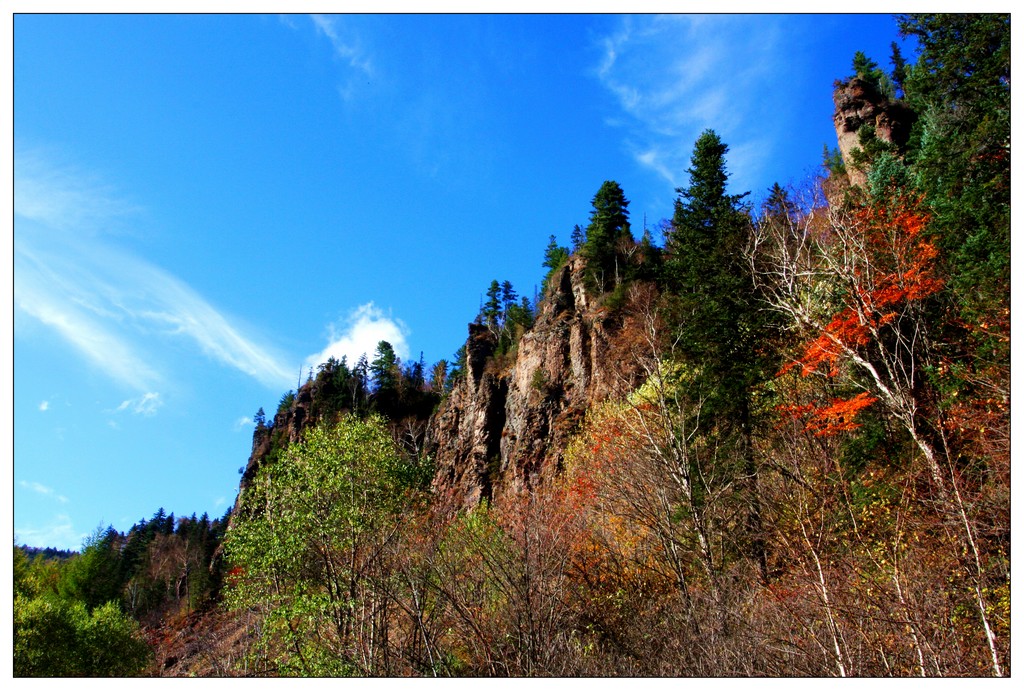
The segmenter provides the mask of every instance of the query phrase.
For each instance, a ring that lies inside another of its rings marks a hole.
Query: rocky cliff
[[[495,358],[496,339],[485,326],[471,324],[466,345],[467,361],[465,374],[435,413],[428,427],[426,451],[434,457],[437,468],[434,486],[437,493],[459,507],[471,507],[486,499],[500,501],[500,495],[547,482],[559,469],[567,442],[582,421],[587,408],[615,394],[622,394],[638,385],[638,366],[622,354],[630,335],[622,317],[596,302],[584,289],[584,262],[575,256],[551,277],[547,294],[540,305],[534,326],[526,332],[508,358]]]
[[[847,81],[837,83],[833,96],[835,106],[834,119],[839,149],[851,183],[855,185],[863,185],[867,182],[865,173],[855,165],[852,154],[855,149],[861,148],[858,132],[866,125],[873,127],[875,136],[882,141],[901,147],[906,144],[914,118],[913,112],[898,100],[891,100],[882,94],[870,83],[857,76]]]
[[[614,395],[624,394],[638,385],[639,366],[628,350],[637,337],[628,315],[642,294],[652,300],[653,287],[635,282],[614,311],[585,290],[583,258],[574,256],[552,276],[533,325],[507,354],[496,355],[498,339],[485,325],[469,324],[464,374],[426,423],[422,450],[435,459],[437,470],[433,488],[450,508],[468,508],[549,480],[560,468],[566,445],[589,407]],[[252,451],[241,478],[236,510],[261,465],[283,448],[300,440],[304,430],[322,417],[316,402],[321,398],[319,378],[300,387],[290,405],[281,407],[270,424],[254,431]]]

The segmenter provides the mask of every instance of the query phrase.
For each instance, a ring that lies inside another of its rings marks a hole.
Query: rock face
[[[853,149],[861,148],[857,133],[865,125],[873,125],[877,139],[902,147],[907,142],[914,119],[914,113],[899,101],[891,101],[883,95],[870,83],[855,76],[848,81],[837,84],[833,97],[835,108],[834,119],[839,149],[851,183],[855,185],[864,185],[867,180],[864,172],[855,167],[852,156]]]
[[[523,335],[514,352],[514,358],[493,359],[496,341],[485,326],[470,325],[466,347],[467,371],[430,421],[425,449],[436,461],[435,491],[459,507],[472,507],[484,499],[499,501],[502,495],[549,481],[559,469],[566,444],[589,406],[614,394],[621,394],[637,386],[637,367],[626,359],[610,355],[621,350],[621,341],[627,336],[618,319],[609,318],[607,309],[595,305],[584,288],[582,259],[574,257],[552,277],[546,298],[542,303],[533,328]]]
[[[623,309],[614,315],[586,292],[584,281],[585,262],[575,255],[553,276],[532,328],[524,334],[512,352],[495,358],[497,339],[486,326],[470,323],[466,351],[466,372],[428,421],[423,450],[435,459],[437,470],[433,487],[446,506],[457,509],[475,506],[483,500],[500,502],[503,494],[516,492],[550,480],[561,466],[566,445],[590,406],[612,396],[624,394],[638,385],[640,367],[628,356],[630,329],[624,326]],[[255,429],[251,455],[242,475],[235,511],[239,509],[244,493],[274,450],[299,441],[305,428],[317,422],[317,381],[300,386],[291,405],[280,409],[269,426]]]

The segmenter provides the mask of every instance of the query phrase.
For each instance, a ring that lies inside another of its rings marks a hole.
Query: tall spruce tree
[[[1010,15],[990,14],[912,14],[899,17],[900,34],[917,38],[920,49],[916,64],[905,69],[905,99],[919,115],[907,157],[933,216],[930,226],[948,266],[949,282],[970,319],[988,323],[1009,310],[1010,254]]]
[[[592,200],[592,210],[589,224],[586,230],[586,238],[581,249],[583,255],[588,261],[587,274],[599,291],[604,291],[612,281],[618,283],[621,278],[621,270],[617,247],[624,239],[633,240],[630,229],[628,207],[629,203],[618,183],[614,181],[605,181]]]
[[[746,480],[738,483],[746,492],[748,539],[747,554],[756,560],[763,578],[767,578],[767,563],[761,528],[756,466],[751,441],[753,419],[752,398],[755,387],[772,373],[760,357],[759,340],[765,337],[768,326],[756,301],[751,273],[742,256],[751,221],[742,200],[747,194],[728,194],[725,156],[729,149],[714,131],[706,130],[696,141],[691,161],[689,186],[676,189],[679,194],[666,244],[665,279],[672,297],[680,356],[700,373],[699,387],[707,394],[703,418],[721,435],[720,440],[734,450],[732,457],[739,462],[736,473]]]

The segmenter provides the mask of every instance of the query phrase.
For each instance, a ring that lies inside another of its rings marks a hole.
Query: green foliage
[[[869,58],[861,51],[856,51],[853,60],[854,75],[870,84],[881,94],[890,99],[895,98],[896,92],[893,82],[878,65],[875,61]]]
[[[1010,32],[1009,15],[951,14],[912,14],[899,17],[900,33],[917,38],[921,51],[905,82],[906,99],[920,115],[915,134],[916,149],[909,153],[917,183],[934,215],[930,225],[949,264],[950,283],[968,316],[977,316],[979,321],[990,321],[1009,305],[1010,252]]]
[[[531,387],[535,390],[546,394],[547,392],[549,380],[546,370],[542,367],[537,367],[531,376]]]
[[[96,608],[90,613],[83,602],[50,597],[29,598],[17,595],[14,602],[14,675],[20,677],[137,676],[143,672],[152,656],[147,645],[140,637],[137,623],[118,609],[117,605],[111,602]]]
[[[483,305],[481,313],[482,322],[489,327],[492,331],[496,331],[501,313],[501,302],[500,298],[501,288],[500,284],[495,278],[489,286],[487,293],[487,299]]]
[[[498,359],[510,353],[523,335],[533,324],[534,318],[533,309],[528,298],[524,296],[517,305],[516,301],[518,296],[511,283],[507,280],[499,284],[498,280],[493,280],[487,294],[488,298],[477,318],[476,323],[485,324],[490,332],[498,340],[493,354]],[[456,357],[464,359],[464,355],[456,353]],[[456,372],[462,372],[461,366],[456,367]],[[560,268],[562,264],[558,264],[555,269]],[[559,261],[563,262],[568,255]],[[557,248],[563,252],[565,248]]]
[[[902,97],[904,93],[904,86],[908,72],[908,67],[898,44],[895,41],[891,43],[891,54],[890,61],[893,67],[891,80],[892,80],[896,97]]]
[[[446,381],[446,391],[450,391],[453,385],[465,376],[467,365],[467,356],[466,345],[464,344],[457,349],[453,355],[453,361],[452,368]]]
[[[883,140],[877,137],[875,127],[870,124],[864,124],[859,128],[857,133],[859,146],[850,153],[856,169],[868,170],[881,155],[895,153],[898,149],[895,144]]]
[[[277,409],[278,414],[289,411],[295,400],[295,391],[289,391],[282,396]]]
[[[416,465],[402,459],[381,417],[359,419],[348,415],[332,427],[319,426],[308,430],[302,443],[290,446],[276,464],[263,466],[246,495],[225,547],[232,568],[228,602],[239,610],[254,607],[265,612],[265,653],[285,674],[340,675],[354,672],[358,665],[349,637],[366,583],[404,515],[433,474],[429,464]]]
[[[378,343],[374,359],[370,364],[369,371],[377,394],[394,392],[397,388],[400,372],[398,358],[391,344],[383,340]]]
[[[551,235],[545,251],[543,266],[547,269],[541,284],[541,295],[546,294],[550,281],[554,274],[560,270],[567,262],[571,252],[566,248],[558,245],[555,235]]]
[[[585,231],[583,229],[579,224],[575,224],[572,232],[570,238],[572,246],[570,251],[574,253],[580,251],[585,241],[586,237]]]
[[[123,583],[120,576],[120,555],[118,535],[112,528],[105,529],[98,528],[85,541],[81,553],[69,560],[64,567],[57,591],[64,599],[81,601],[90,611],[108,602],[119,602]]]
[[[629,203],[618,183],[614,181],[605,181],[592,199],[592,211],[581,253],[587,259],[587,279],[602,293],[613,281],[617,285],[622,279],[625,266],[622,259],[620,246],[624,243],[632,244],[634,240],[630,230],[628,207]]]
[[[831,148],[826,144],[823,149],[822,165],[829,173],[833,177],[839,177],[846,174],[846,168],[841,153],[838,148]]]
[[[913,181],[912,174],[902,159],[888,152],[884,152],[873,163],[868,173],[868,191],[872,198],[881,199],[888,195],[909,192],[913,189]]]
[[[754,355],[767,327],[763,314],[754,301],[752,278],[743,258],[743,249],[748,236],[749,218],[741,201],[747,194],[728,195],[725,158],[728,148],[713,131],[708,130],[696,141],[690,170],[690,186],[679,189],[670,233],[667,239],[666,283],[674,296],[674,310],[681,353],[694,363],[701,363],[718,381],[716,401],[727,408],[746,398],[745,392],[762,376],[764,366],[757,363]]]

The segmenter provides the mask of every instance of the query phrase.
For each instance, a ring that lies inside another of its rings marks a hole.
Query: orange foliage
[[[848,399],[836,398],[829,404],[824,406],[804,405],[784,405],[778,406],[777,410],[787,417],[806,420],[807,429],[814,432],[816,436],[830,436],[859,428],[860,424],[856,422],[856,418],[861,411],[878,400],[864,391]]]
[[[849,399],[835,399],[832,404],[814,410],[812,418],[808,423],[808,429],[814,431],[817,436],[828,436],[858,428],[861,424],[854,422],[857,415],[865,408],[875,402],[878,399],[863,392]]]
[[[801,358],[781,368],[780,376],[799,366],[801,375],[805,377],[827,367],[826,374],[831,377],[838,375],[840,364],[846,355],[873,343],[885,327],[898,328],[898,319],[907,307],[936,293],[943,287],[943,280],[935,276],[934,265],[938,252],[935,246],[924,234],[929,218],[920,207],[920,200],[897,200],[889,205],[872,205],[861,208],[854,215],[854,222],[848,227],[833,229],[839,241],[848,233],[844,247],[863,247],[863,253],[850,260],[851,272],[840,278],[849,282],[849,289],[843,300],[844,306],[812,341],[804,346]],[[780,406],[779,411],[794,417],[808,418],[807,427],[821,437],[857,428],[856,415],[877,399],[864,392],[849,399],[836,399],[826,406]]]
[[[836,376],[839,362],[846,351],[859,349],[871,342],[874,333],[895,321],[904,307],[934,294],[942,288],[943,281],[934,275],[934,261],[938,253],[936,247],[923,234],[929,217],[921,210],[918,202],[896,202],[895,207],[869,206],[858,210],[853,227],[836,231],[862,234],[866,254],[848,277],[854,284],[845,298],[845,306],[813,341],[808,344],[799,360],[784,367],[780,375],[800,365],[802,376],[807,376],[827,364],[829,376]]]

